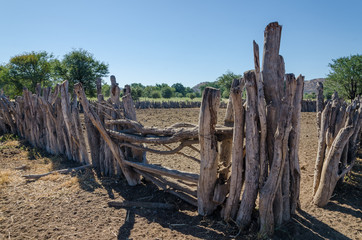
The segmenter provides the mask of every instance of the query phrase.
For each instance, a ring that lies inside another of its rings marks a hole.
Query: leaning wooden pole
[[[213,201],[213,197],[214,189],[217,178],[218,156],[218,145],[215,133],[215,128],[217,121],[217,113],[220,103],[220,91],[213,88],[205,88],[203,94],[203,98],[200,111],[199,122],[199,130],[200,152],[201,161],[200,166],[200,175],[198,185],[198,210],[199,214],[204,216],[212,213],[215,209],[216,205]]]
[[[135,173],[131,168],[127,167],[124,163],[125,158],[122,152],[116,143],[115,144],[107,133],[103,125],[102,125],[98,116],[90,107],[82,86],[83,85],[79,83],[74,86],[76,94],[78,95],[79,100],[83,106],[84,112],[92,122],[98,130],[100,134],[107,144],[111,150],[114,157],[115,157],[121,168],[123,173],[124,174],[129,185],[134,186],[139,183],[139,179],[138,174]]]

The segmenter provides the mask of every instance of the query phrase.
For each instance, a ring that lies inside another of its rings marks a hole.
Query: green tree
[[[156,90],[155,90],[151,92],[151,96],[149,97],[156,99],[157,98],[161,98],[161,94],[160,91]]]
[[[171,98],[173,95],[173,89],[171,87],[167,86],[163,87],[161,90],[161,94],[163,98]]]
[[[53,55],[48,53],[44,51],[37,52],[33,52],[21,54],[13,57],[10,59],[9,63],[0,67],[0,87],[4,87],[7,94],[13,97],[16,95],[21,95],[22,91],[24,87],[28,88],[30,91],[34,92],[37,84],[40,83],[42,87],[52,86],[54,82],[54,77],[53,70],[56,60]]]
[[[102,85],[102,94],[105,98],[109,98],[110,96],[110,90],[111,86],[108,84],[106,83]]]
[[[140,83],[132,83],[131,86],[131,93],[132,99],[136,101],[137,100],[144,95],[144,92],[145,86]]]
[[[72,89],[76,83],[80,83],[84,86],[85,92],[88,96],[93,97],[96,95],[96,79],[99,77],[105,77],[109,73],[108,68],[108,64],[99,61],[95,59],[93,55],[87,51],[82,49],[78,49],[72,51],[64,56],[61,62],[56,65],[55,70],[56,74],[63,80],[68,80],[70,89]]]
[[[353,55],[349,57],[342,57],[337,59],[333,59],[329,66],[331,68],[330,72],[327,77],[325,84],[327,91],[331,91],[336,90],[339,94],[341,96],[348,99],[352,100],[358,96],[362,94],[362,55],[356,54],[358,55]]]
[[[230,92],[231,85],[234,79],[242,78],[241,77],[241,75],[234,74],[234,73],[228,70],[226,73],[217,78],[217,84],[220,86],[218,87],[224,91],[220,91],[223,93],[224,93],[226,89],[227,92],[227,97],[229,96],[229,92]]]
[[[170,87],[174,88],[176,93],[181,93],[183,97],[184,96],[186,95],[186,88],[182,85],[184,84],[178,83],[174,84]]]

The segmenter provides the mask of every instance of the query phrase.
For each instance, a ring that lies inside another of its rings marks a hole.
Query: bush
[[[158,91],[152,91],[151,94],[151,98],[157,99],[155,98],[161,98],[161,93]]]
[[[163,98],[171,98],[173,94],[172,88],[168,87],[164,87],[163,89],[162,87],[161,93]]]
[[[179,92],[176,92],[175,95],[175,97],[180,98],[184,97],[183,96],[183,94]]]
[[[226,90],[224,90],[222,94],[222,98],[229,98],[230,91]]]
[[[188,97],[191,99],[193,99],[197,96],[193,93],[188,93],[187,96]]]

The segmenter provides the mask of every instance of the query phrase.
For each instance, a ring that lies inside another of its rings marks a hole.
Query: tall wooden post
[[[245,142],[246,146],[245,173],[245,190],[244,190],[238,213],[237,220],[238,225],[242,228],[244,228],[249,225],[253,209],[254,209],[258,191],[260,170],[259,153],[259,138],[258,124],[257,99],[257,91],[255,73],[254,71],[248,71],[244,73],[245,85],[247,93],[247,97],[245,117],[246,132],[245,135],[246,137]]]
[[[232,149],[231,173],[230,180],[229,196],[226,201],[225,206],[222,212],[222,216],[226,222],[231,218],[235,218],[238,208],[238,204],[240,200],[240,196],[243,183],[243,167],[244,163],[243,161],[244,129],[245,125],[244,114],[244,110],[242,98],[242,94],[244,86],[244,80],[234,79],[231,89],[230,96],[232,97],[233,105],[234,127]]]
[[[215,133],[215,128],[217,121],[217,113],[220,102],[220,91],[213,88],[205,88],[203,95],[203,98],[200,111],[199,122],[199,130],[200,152],[201,161],[200,166],[200,175],[198,185],[198,211],[200,215],[209,215],[215,210],[216,204],[212,200],[217,177],[218,157],[218,145]]]

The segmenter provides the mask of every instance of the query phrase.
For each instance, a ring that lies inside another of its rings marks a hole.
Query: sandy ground
[[[0,239],[234,239],[254,239],[258,238],[256,219],[252,224],[250,231],[239,233],[234,224],[222,221],[218,212],[209,217],[197,216],[197,209],[189,205],[149,183],[143,183],[135,187],[129,187],[124,180],[98,176],[91,170],[66,175],[54,174],[35,181],[25,181],[21,176],[26,174],[43,173],[53,170],[76,166],[60,156],[52,156],[38,149],[33,149],[24,141],[3,136],[0,142]],[[302,113],[300,163],[302,172],[301,195],[302,210],[288,223],[276,230],[275,239],[362,239],[362,165],[360,160],[346,181],[337,188],[331,202],[324,209],[315,207],[312,203],[312,186],[314,162],[317,150],[317,132],[315,124],[315,113]],[[137,111],[139,120],[146,126],[168,126],[177,122],[197,123],[198,119],[199,109],[154,109]],[[198,164],[180,155],[161,156],[148,154],[149,162],[187,171],[198,172]],[[118,208],[108,207],[108,201],[141,201],[171,203],[176,206],[176,210],[160,210],[140,208]],[[185,150],[186,154],[198,156],[193,150]],[[224,113],[222,109],[219,116],[220,121]]]

